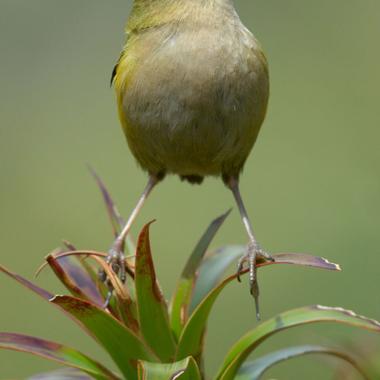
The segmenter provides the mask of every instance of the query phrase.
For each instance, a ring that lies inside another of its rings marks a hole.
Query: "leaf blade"
[[[172,331],[170,327],[168,309],[160,287],[157,281],[150,247],[149,234],[149,228],[151,223],[148,223],[142,230],[139,236],[136,253],[135,270],[135,281],[137,305],[141,332],[148,343],[159,357],[164,361],[171,361],[174,357],[176,345]]]
[[[61,369],[54,371],[43,373],[37,374],[30,377],[26,380],[89,380],[93,378],[89,376],[87,376],[84,372],[69,368],[63,368],[65,369]]]
[[[183,327],[188,317],[188,310],[190,305],[192,293],[194,288],[198,269],[209,245],[219,229],[232,210],[228,210],[228,211],[212,221],[194,249],[187,262],[179,280],[171,301],[170,313],[171,325],[174,332],[177,338],[179,337]]]
[[[335,322],[345,324],[370,330],[380,332],[380,323],[362,316],[358,315],[351,311],[340,308],[327,307],[318,305],[305,307],[288,311],[277,316],[263,323],[243,336],[229,351],[217,376],[216,379],[221,380],[233,380],[239,368],[251,352],[264,340],[268,338],[275,333],[289,328],[305,324],[321,322]]]
[[[50,254],[45,258],[51,268],[62,283],[74,296],[88,300],[100,306],[104,303],[103,298],[97,287],[88,273],[81,267],[75,263],[73,261],[71,256],[62,257],[60,258],[53,254]],[[58,253],[64,253],[63,251]]]
[[[356,369],[362,376],[366,380],[370,380],[365,372],[354,357],[339,349],[330,347],[305,345],[306,346],[300,346],[290,347],[270,353],[242,366],[234,380],[259,380],[267,370],[279,363],[294,358],[306,355],[315,354],[322,354],[334,356],[348,363]]]
[[[44,289],[39,287],[23,277],[9,270],[1,265],[0,266],[0,271],[18,282],[19,283],[26,288],[30,290],[44,299],[48,301],[49,299],[53,297],[53,294],[49,292]]]
[[[247,247],[237,245],[235,246],[230,246],[222,247],[213,252],[205,258],[199,269],[198,277],[195,286],[192,297],[190,309],[190,315],[194,310],[205,297],[222,279],[223,274],[230,265],[244,255]]]
[[[38,338],[25,335],[10,333],[0,333],[0,348],[29,353],[70,367],[78,369],[97,379],[101,380],[114,379],[120,379],[99,363],[78,351],[60,344]]]
[[[223,273],[232,262],[236,260],[244,254],[246,249],[245,246],[238,246],[229,246],[220,248],[208,257],[206,259],[202,264],[200,268],[199,274],[193,295],[190,311],[193,312],[194,310],[213,288],[218,285]],[[271,255],[275,261],[265,261],[258,262],[258,267],[261,267],[282,264],[294,265],[328,270],[333,271],[340,271],[341,269],[339,265],[331,262],[324,258],[302,253],[279,253]],[[242,274],[248,273],[246,269]]]
[[[178,360],[190,355],[197,359],[201,354],[202,350],[203,338],[206,328],[207,321],[212,308],[221,291],[238,276],[235,274],[225,279],[210,291],[196,307],[190,316],[180,335],[177,351],[176,358]],[[258,268],[277,264],[292,264],[332,270],[338,270],[339,266],[329,262],[325,259],[303,254],[286,253],[288,254],[273,254],[274,262],[258,262]],[[242,273],[246,274],[247,270]]]
[[[139,362],[139,380],[183,380],[201,380],[201,376],[199,370],[196,363],[193,358],[189,357],[181,361],[176,362],[167,364],[159,363]]]
[[[88,168],[96,183],[102,195],[103,200],[106,207],[107,212],[109,219],[111,223],[113,233],[115,238],[117,237],[125,223],[124,219],[121,216],[113,200],[111,195],[103,181],[93,168],[88,164]]]
[[[86,327],[101,346],[106,350],[125,377],[129,379],[137,379],[137,360],[139,359],[155,361],[156,359],[139,337],[130,330],[124,326],[116,319],[95,305],[83,300],[68,296],[56,296],[49,301],[58,306],[68,313]]]

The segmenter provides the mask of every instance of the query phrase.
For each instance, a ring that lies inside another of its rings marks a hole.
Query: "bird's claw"
[[[240,283],[241,281],[241,275],[243,271],[245,262],[248,262],[249,276],[250,294],[255,298],[256,313],[257,319],[260,320],[259,301],[258,303],[259,295],[259,287],[257,279],[257,261],[258,259],[266,261],[274,261],[273,257],[268,253],[261,248],[256,242],[249,242],[247,249],[247,254],[243,256],[239,259],[237,273],[237,278]]]
[[[238,262],[237,269],[237,278],[240,283],[241,281],[241,275],[244,269],[244,265],[247,261],[249,263],[249,267],[251,270],[251,267],[255,266],[258,259],[264,261],[269,261],[273,262],[275,261],[273,257],[268,253],[261,248],[257,243],[249,243],[247,249],[247,253],[240,258]],[[251,262],[253,258],[253,265],[251,265]]]

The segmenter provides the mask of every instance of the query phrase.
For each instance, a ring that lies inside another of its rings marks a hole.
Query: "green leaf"
[[[340,308],[328,307],[317,305],[305,307],[285,312],[263,323],[242,337],[232,348],[227,355],[216,379],[221,380],[230,380],[234,379],[238,370],[250,353],[260,345],[265,340],[277,332],[293,327],[305,324],[320,322],[335,322],[345,324],[370,330],[380,332],[380,323],[362,316],[358,315],[353,312]]]
[[[234,245],[236,246],[225,246],[211,253],[205,259],[201,264],[192,297],[190,311],[191,314],[205,296],[222,280],[224,273],[231,264],[235,262],[246,253],[246,246]]]
[[[151,223],[145,225],[139,236],[136,253],[135,272],[135,281],[137,305],[141,331],[146,341],[153,350],[162,361],[172,361],[175,355],[176,345],[173,334],[170,327],[168,311],[167,305],[159,285],[157,281],[151,251],[149,237],[149,228]]]
[[[203,345],[203,339],[209,315],[214,304],[218,296],[228,283],[236,279],[236,274],[226,279],[209,293],[197,307],[192,314],[184,327],[180,336],[177,350],[176,359],[180,360],[188,356],[192,356],[199,362],[202,353]]]
[[[81,371],[69,368],[63,368],[65,369],[60,369],[55,371],[44,373],[38,374],[28,378],[27,380],[90,380],[93,378],[91,377],[86,375]]]
[[[145,362],[143,361],[139,362],[139,380],[200,380],[202,379],[197,365],[193,358],[190,357],[180,361],[168,364],[155,363]]]
[[[357,359],[345,352],[339,349],[327,347],[306,345],[302,346],[291,347],[270,353],[254,361],[244,364],[240,369],[234,380],[259,380],[265,372],[278,363],[301,356],[312,354],[324,354],[336,357],[345,361],[354,367],[366,380],[371,380],[357,362]]]
[[[197,244],[187,262],[180,278],[177,284],[176,290],[171,301],[171,325],[177,339],[180,335],[183,327],[188,317],[188,310],[190,305],[192,293],[194,288],[197,276],[197,271],[200,265],[208,247],[217,232],[229,214],[231,209],[224,214],[214,220],[210,225]]]
[[[177,361],[187,356],[192,356],[198,360],[202,352],[203,340],[208,319],[210,313],[215,301],[226,285],[237,278],[236,274],[229,277],[212,289],[198,305],[190,316],[189,320],[184,327],[179,340],[176,357]],[[292,264],[304,266],[310,266],[324,269],[335,270],[339,270],[339,266],[329,262],[325,259],[304,254],[286,253],[288,254],[273,254],[274,262],[258,262],[258,268],[271,265],[282,264]],[[242,273],[247,273],[247,270]]]
[[[156,361],[155,357],[137,335],[123,325],[116,319],[106,312],[95,305],[83,300],[67,296],[56,296],[49,301],[61,308],[68,313],[83,325],[108,353],[125,377],[129,380],[137,379],[137,360]]]
[[[24,335],[9,333],[0,333],[0,348],[23,352],[29,353],[70,367],[79,369],[90,375],[94,378],[99,380],[120,379],[116,376],[102,365],[85,355],[73,349],[54,342],[49,341],[34,337]]]

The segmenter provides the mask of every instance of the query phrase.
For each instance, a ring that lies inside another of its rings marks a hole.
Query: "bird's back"
[[[153,174],[170,172],[195,181],[206,175],[238,176],[255,141],[266,112],[269,91],[267,66],[265,58],[257,42],[249,31],[243,26],[228,0],[217,0],[202,2],[195,0],[181,0],[187,4],[180,14],[174,13],[170,16],[170,7],[164,12],[165,16],[159,24],[154,22],[156,16],[138,21],[133,13],[130,20],[127,43],[116,70],[115,85],[118,99],[120,119],[131,150],[142,167]]]

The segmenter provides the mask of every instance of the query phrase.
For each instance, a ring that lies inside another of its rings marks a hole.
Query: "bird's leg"
[[[115,240],[110,250],[106,259],[107,264],[109,264],[113,270],[119,277],[123,284],[126,280],[126,260],[123,251],[125,239],[130,231],[132,225],[142,208],[151,191],[160,180],[160,178],[150,174],[148,182],[134,209],[122,230]],[[100,280],[107,284],[109,291],[106,300],[105,308],[107,307],[111,297],[113,289],[112,286],[108,280],[105,271],[101,268],[98,275]]]
[[[261,248],[256,239],[254,233],[252,226],[245,207],[240,192],[237,178],[231,177],[226,181],[226,185],[229,187],[233,194],[236,202],[238,206],[242,221],[248,234],[249,240],[247,251],[247,254],[245,255],[239,260],[237,274],[240,282],[240,275],[243,269],[243,265],[247,260],[249,268],[249,275],[250,291],[255,300],[256,312],[257,319],[260,320],[259,299],[259,289],[257,277],[257,271],[256,262],[258,258],[265,260],[273,261],[273,258]]]

